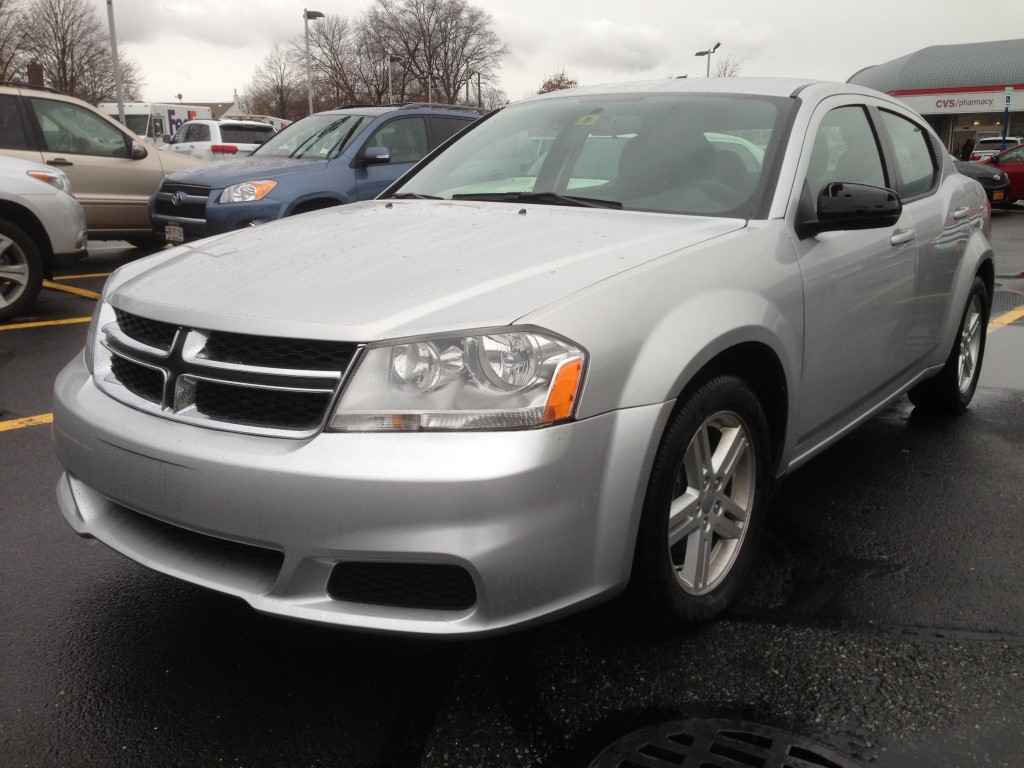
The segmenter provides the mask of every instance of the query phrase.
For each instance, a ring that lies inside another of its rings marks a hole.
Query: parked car
[[[207,160],[239,159],[248,156],[275,133],[273,126],[263,122],[240,120],[214,120],[198,119],[184,123],[173,135],[163,149]]]
[[[1024,142],[1024,138],[1020,137],[1013,137],[1009,136],[1004,139],[1000,136],[993,137],[985,137],[978,140],[969,157],[970,162],[975,162],[983,160],[1004,149],[1013,147]]]
[[[148,200],[168,172],[201,164],[198,160],[153,149],[121,124],[85,102],[47,89],[24,86],[0,85],[0,154],[37,162],[62,170],[70,180],[74,194],[84,209],[90,237],[97,239],[125,239],[138,245],[149,244],[153,239],[148,213]]]
[[[318,113],[295,122],[266,141],[251,156],[229,164],[221,164],[170,174],[150,201],[151,228],[175,243],[253,226],[287,216],[373,198],[430,151],[480,117],[478,110],[444,105],[436,107],[414,104],[401,107],[345,108]]]
[[[505,631],[607,599],[628,587],[657,620],[681,627],[719,615],[738,593],[753,559],[773,485],[905,393],[920,411],[962,412],[972,400],[982,365],[994,277],[988,204],[980,184],[958,173],[929,124],[894,98],[854,85],[783,79],[720,78],[581,87],[520,101],[480,121],[373,200],[291,218],[157,254],[121,268],[109,278],[84,350],[55,381],[54,434],[60,463],[59,504],[69,525],[154,569],[240,598],[270,614],[367,630],[449,635]],[[753,142],[764,160],[750,172],[722,143],[721,134]],[[542,162],[531,162],[539,137],[553,137]]]
[[[87,241],[85,218],[81,206],[71,195],[67,176],[60,170],[36,163],[0,155],[0,321],[25,313],[35,300],[45,278],[49,278],[53,260],[59,257],[75,257],[85,252]]]
[[[984,189],[991,204],[995,206],[1005,206],[1012,203],[1011,182],[1007,174],[999,170],[986,165],[988,160],[977,163],[963,161],[953,158],[955,166],[960,173],[978,181]]]
[[[989,172],[1005,174],[1009,180],[1011,189],[1005,203],[1009,205],[1016,201],[1024,199],[1024,145],[1019,145],[1010,149],[990,156],[979,163],[979,167],[988,167]]]

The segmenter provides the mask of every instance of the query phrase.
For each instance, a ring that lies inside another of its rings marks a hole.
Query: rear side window
[[[430,118],[433,130],[435,142],[435,146],[439,145],[469,125],[473,121],[449,117],[441,117],[437,116]]]
[[[904,199],[918,197],[931,191],[937,178],[938,169],[930,147],[929,138],[921,127],[911,121],[883,109],[880,113],[894,150],[899,179],[896,191]]]
[[[187,141],[193,142],[203,142],[211,140],[211,135],[209,125],[196,123],[190,127],[187,139]]]
[[[30,149],[31,147],[20,113],[17,97],[12,95],[0,95],[0,147],[7,149]]]
[[[261,144],[267,140],[274,132],[272,126],[221,125],[221,135],[222,141],[230,143],[255,144]]]

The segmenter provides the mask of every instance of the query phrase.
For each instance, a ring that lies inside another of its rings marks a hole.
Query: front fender
[[[710,361],[739,344],[754,343],[766,346],[777,358],[788,383],[798,381],[802,362],[803,298],[801,275],[792,245],[778,221],[753,222],[747,227],[689,248],[669,254],[619,274],[528,315],[520,321],[533,323],[567,336],[590,352],[590,364],[578,414],[583,418],[618,409],[661,403],[674,399]]]

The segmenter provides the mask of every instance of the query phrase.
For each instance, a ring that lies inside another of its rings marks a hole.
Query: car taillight
[[[215,144],[210,147],[212,153],[217,154],[236,154],[238,150],[237,146],[222,144]]]
[[[969,161],[973,162],[981,159],[981,157],[978,153],[974,152],[973,151],[969,157]]]

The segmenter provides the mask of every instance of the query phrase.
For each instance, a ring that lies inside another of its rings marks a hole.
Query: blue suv
[[[175,243],[255,225],[302,212],[374,198],[426,154],[481,116],[481,110],[450,105],[409,104],[405,106],[341,108],[311,115],[292,124],[262,144],[251,156],[228,163],[215,163],[168,175],[149,203],[150,220],[155,233]]]

